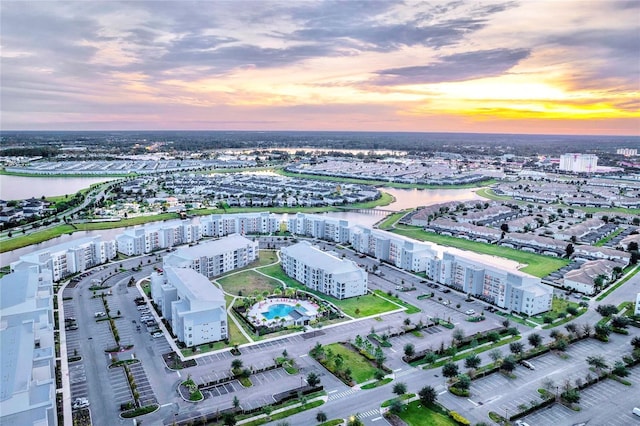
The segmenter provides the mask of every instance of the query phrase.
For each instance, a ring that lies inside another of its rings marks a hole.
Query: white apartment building
[[[129,256],[136,255],[140,255],[157,250],[195,242],[202,238],[201,228],[199,224],[192,223],[187,220],[184,221],[151,224],[143,227],[124,231],[123,233],[116,236],[117,251]]]
[[[471,294],[484,297],[500,307],[532,315],[549,310],[551,305],[553,289],[541,283],[539,279],[516,271],[511,272],[501,268],[483,263],[481,259],[474,259],[444,251],[442,254],[432,245],[387,232],[359,226],[351,227],[350,243],[355,251],[367,254],[402,269],[414,272],[425,272],[429,278]]]
[[[248,234],[266,234],[275,233],[280,231],[280,219],[274,214],[267,212],[261,212],[257,213],[221,214],[216,214],[205,217],[200,220],[203,236],[221,237],[235,233],[243,235]]]
[[[50,270],[53,281],[58,281],[72,274],[82,272],[92,267],[106,262],[116,257],[116,245],[114,240],[103,241],[101,236],[97,236],[78,239],[43,249],[21,256],[19,260],[10,264],[11,271],[21,270],[36,265],[42,270]]]
[[[174,252],[164,257],[163,262],[164,267],[172,266],[192,269],[210,278],[217,276],[232,270],[246,266],[258,258],[259,254],[258,243],[238,234],[234,234],[215,240],[205,242],[189,247],[179,248]]]
[[[625,148],[618,148],[616,151],[617,154],[627,156],[625,157],[636,156],[638,155],[638,151],[637,149]]]
[[[598,157],[593,154],[568,153],[560,156],[559,170],[581,173],[592,173],[596,171],[597,167]]]
[[[195,346],[228,338],[227,314],[224,295],[220,289],[211,283],[207,277],[191,269],[174,267],[165,267],[163,274],[155,273],[151,275],[151,296],[159,307],[164,318],[171,322],[172,329],[178,340],[189,346]]]
[[[476,296],[481,296],[491,301],[500,307],[529,315],[535,315],[548,311],[551,307],[553,288],[540,283],[540,279],[523,273],[508,271],[489,265],[483,264],[471,259],[445,252],[440,261],[440,274],[435,280]]]
[[[311,289],[334,297],[338,299],[343,299],[367,294],[368,284],[368,274],[353,261],[341,258],[336,255],[323,251],[306,241],[295,244],[281,249],[281,265],[285,273]]]
[[[11,273],[0,278],[0,366],[0,424],[15,425],[53,426],[58,424],[56,409],[55,353],[53,303],[53,284],[51,270],[42,270],[36,265]]]
[[[636,299],[634,314],[635,315],[640,315],[640,293],[638,293]]]
[[[427,275],[434,276],[433,266],[430,261],[437,257],[437,251],[433,249],[433,246],[427,243],[422,243],[403,236],[398,235],[387,232],[359,226],[350,227],[350,243],[356,251],[370,255],[380,260],[385,261],[399,268],[414,272],[423,272],[427,271]]]
[[[311,215],[302,213],[298,213],[294,216],[290,216],[287,222],[287,229],[291,234],[311,237],[341,243],[349,242],[349,225],[348,221],[333,218],[321,215]]]

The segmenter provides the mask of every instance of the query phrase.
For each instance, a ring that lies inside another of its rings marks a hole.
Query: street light
[[[505,407],[505,424],[508,424],[508,408]]]

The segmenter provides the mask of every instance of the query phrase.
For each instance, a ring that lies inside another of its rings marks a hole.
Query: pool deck
[[[285,323],[290,323],[294,321],[289,315],[277,319],[269,319],[262,314],[268,310],[270,306],[277,305],[285,305],[300,308],[299,312],[304,310],[305,315],[312,319],[316,317],[319,309],[318,305],[310,301],[281,297],[277,297],[264,300],[253,305],[247,313],[247,318],[256,326],[264,325],[271,326],[276,325],[283,318],[285,319]]]

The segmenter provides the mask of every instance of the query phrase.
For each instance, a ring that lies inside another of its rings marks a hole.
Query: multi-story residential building
[[[302,213],[298,213],[294,216],[290,216],[287,222],[287,230],[292,234],[311,237],[340,243],[349,242],[349,225],[348,221],[333,218],[321,215],[311,215]]]
[[[202,228],[202,235],[207,236],[221,237],[236,233],[243,235],[248,234],[266,234],[280,232],[280,220],[276,215],[268,212],[261,212],[257,213],[221,214],[210,215],[199,220]]]
[[[553,289],[540,283],[540,279],[515,271],[509,271],[463,255],[455,254],[445,251],[440,253],[434,246],[387,232],[354,225],[351,229],[350,243],[355,250],[392,264],[399,268],[416,272],[425,272],[428,277],[436,281],[474,295],[482,297],[500,307],[532,315],[549,310],[551,305]]]
[[[376,230],[360,226],[355,226],[350,229],[350,242],[353,248],[360,253],[364,253],[391,264],[399,268],[415,272],[422,272],[427,271],[427,274],[431,276],[428,271],[432,266],[429,261],[437,257],[437,253],[431,244],[419,242],[406,237],[384,231]]]
[[[581,173],[592,173],[596,171],[597,167],[598,157],[593,154],[568,153],[560,156],[559,170]]]
[[[341,258],[334,254],[323,251],[306,241],[295,244],[281,249],[281,265],[286,274],[302,283],[310,289],[341,299],[363,295],[367,293],[368,279],[368,274],[353,261]]]
[[[92,267],[106,262],[116,257],[116,249],[115,240],[103,241],[101,236],[97,236],[78,239],[43,249],[24,255],[20,256],[20,260],[10,263],[11,270],[15,271],[27,268],[34,265],[38,266],[42,270],[50,270],[53,281],[58,281],[72,274],[82,272]]]
[[[207,277],[189,268],[176,268],[168,266],[164,270],[162,274],[154,273],[151,277],[151,296],[160,309],[164,318],[171,323],[172,329],[178,340],[189,346],[195,346],[228,338],[227,314],[224,295],[221,290],[210,282]]]
[[[52,271],[41,269],[36,265],[11,273],[0,278],[0,358],[0,424],[49,426],[58,425],[56,411],[55,355]]]
[[[165,267],[170,266],[188,268],[192,269],[210,278],[217,276],[232,270],[246,266],[258,258],[259,254],[258,243],[238,234],[233,234],[223,238],[198,244],[193,246],[180,248],[174,252],[164,257],[163,264]]]
[[[624,155],[625,157],[636,156],[638,155],[638,151],[637,149],[625,148],[618,148],[616,151],[617,154]]]
[[[163,223],[147,225],[141,228],[137,228],[130,230],[125,230],[123,233],[116,236],[117,250],[126,255],[139,255],[157,250],[190,243],[200,240],[202,236],[200,225],[186,220],[184,221]]]
[[[551,308],[553,289],[549,286],[540,283],[540,279],[515,271],[509,271],[485,264],[457,255],[445,252],[440,261],[440,276],[436,280],[466,293],[482,297],[494,303],[500,307],[529,315],[534,315],[547,311]]]

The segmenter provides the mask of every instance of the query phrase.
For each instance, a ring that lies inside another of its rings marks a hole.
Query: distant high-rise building
[[[592,173],[596,171],[597,167],[598,157],[593,154],[568,153],[561,155],[559,169],[565,171],[569,171],[579,173]]]
[[[638,151],[637,149],[623,148],[618,148],[616,152],[617,154],[625,156],[625,157],[636,156],[638,155]]]

